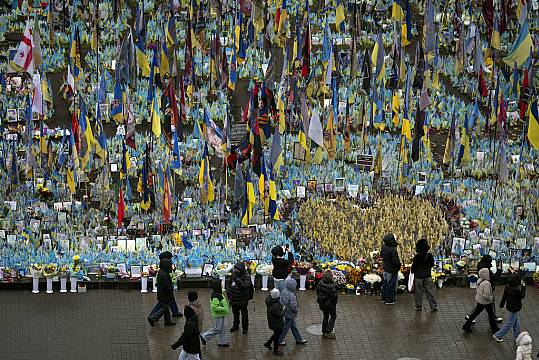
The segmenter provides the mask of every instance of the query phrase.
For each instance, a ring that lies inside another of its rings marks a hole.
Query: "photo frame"
[[[421,185],[425,185],[427,182],[427,176],[426,172],[418,172],[418,184]]]
[[[24,108],[19,108],[17,109],[18,121],[20,121],[26,123],[27,119],[26,118],[26,109]]]
[[[356,158],[356,164],[360,171],[369,172],[371,169],[373,165],[373,160],[374,158],[372,154],[358,154]]]
[[[316,192],[317,186],[317,181],[314,179],[312,179],[307,181],[307,191],[311,193],[312,193]]]
[[[306,150],[299,142],[295,142],[293,148],[293,158],[294,160],[305,161],[306,155]]]
[[[526,238],[517,238],[515,242],[516,248],[521,249],[525,249],[526,247]]]
[[[214,265],[211,263],[206,263],[203,265],[202,272],[202,276],[207,276],[211,277],[212,276],[212,272],[214,268]]]
[[[16,240],[17,238],[15,234],[8,234],[6,238],[6,241],[8,245],[14,245],[16,244]]]
[[[335,178],[335,191],[340,193],[345,191],[345,179],[342,177],[338,178]]]
[[[236,251],[236,246],[237,242],[236,239],[232,238],[228,238],[226,242],[226,248],[231,251]]]
[[[465,250],[466,241],[464,238],[458,237],[453,237],[452,241],[451,252],[451,253],[459,256],[463,254],[464,248]]]
[[[118,164],[114,163],[111,163],[110,165],[110,169],[111,173],[115,173],[118,172]]]
[[[536,262],[524,262],[523,264],[523,268],[525,272],[536,272],[537,268],[537,266]]]
[[[128,239],[126,243],[126,250],[129,252],[135,252],[136,250],[136,240],[134,239]]]
[[[331,183],[325,183],[324,186],[324,192],[327,193],[333,193],[333,184]]]
[[[10,123],[14,123],[18,122],[18,113],[16,108],[11,108],[7,110],[7,122]]]
[[[140,278],[141,276],[141,266],[139,265],[131,265],[131,269],[130,267],[131,273],[131,278]]]
[[[296,197],[299,198],[305,198],[306,196],[306,190],[305,186],[298,186],[296,189]]]
[[[136,247],[136,251],[141,251],[147,248],[146,243],[147,238],[145,237],[140,237],[135,239]]]
[[[357,198],[359,191],[359,185],[355,184],[349,184],[348,187],[348,195],[352,198]]]
[[[6,238],[6,234],[4,229],[0,229],[0,239],[4,239]]]

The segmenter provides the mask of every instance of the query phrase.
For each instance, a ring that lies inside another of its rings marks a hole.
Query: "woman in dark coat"
[[[176,325],[171,320],[171,314],[169,309],[171,301],[174,297],[172,280],[170,275],[172,271],[172,261],[169,259],[164,259],[160,261],[159,270],[157,277],[157,299],[159,303],[159,306],[157,311],[151,313],[148,317],[148,321],[152,327],[154,326],[156,321],[162,316],[164,315],[165,321],[165,326]]]
[[[411,271],[414,275],[415,295],[415,304],[414,308],[418,311],[422,310],[423,293],[425,293],[429,303],[431,311],[434,312],[438,310],[438,305],[434,295],[434,286],[431,274],[431,270],[434,265],[434,259],[431,253],[429,252],[430,248],[426,239],[420,239],[416,244],[416,254],[413,259]]]
[[[317,287],[317,300],[320,309],[323,313],[322,332],[324,338],[335,339],[335,335],[333,331],[336,318],[336,306],[338,299],[338,295],[333,279],[333,274],[331,270],[326,270],[322,280]]]
[[[287,250],[286,254],[282,246],[276,246],[271,250],[272,256],[272,261],[273,269],[272,274],[275,283],[275,287],[281,291],[285,290],[285,285],[284,280],[288,277],[289,269],[292,264],[294,260],[293,254]]]
[[[238,262],[234,267],[232,274],[230,287],[228,291],[229,304],[231,305],[234,319],[232,328],[230,329],[230,333],[239,330],[240,318],[240,313],[241,311],[243,335],[248,333],[249,320],[248,315],[248,301],[253,298],[254,290],[250,277],[245,268],[245,264],[242,262]]]

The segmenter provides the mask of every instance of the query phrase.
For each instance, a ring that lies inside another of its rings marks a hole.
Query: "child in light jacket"
[[[472,333],[471,326],[473,321],[483,310],[487,310],[491,330],[493,334],[500,330],[497,325],[493,307],[493,293],[490,278],[489,269],[483,267],[479,272],[479,278],[475,297],[476,303],[476,307],[465,323],[462,328],[467,333]]]

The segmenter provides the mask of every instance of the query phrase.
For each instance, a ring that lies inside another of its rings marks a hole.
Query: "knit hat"
[[[192,302],[197,300],[198,298],[198,293],[195,291],[189,291],[187,295],[189,302]]]
[[[278,299],[280,297],[280,293],[279,289],[275,288],[271,290],[270,295],[272,299]]]

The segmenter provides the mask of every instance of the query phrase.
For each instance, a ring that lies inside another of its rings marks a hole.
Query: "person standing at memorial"
[[[177,324],[172,322],[169,307],[174,296],[171,276],[172,268],[172,261],[169,259],[164,259],[160,261],[159,270],[157,277],[157,289],[158,311],[150,313],[147,319],[151,326],[153,327],[160,317],[164,315],[165,322],[164,326],[172,326]]]
[[[337,291],[333,279],[333,274],[331,270],[325,270],[322,281],[320,281],[317,287],[317,301],[320,309],[323,313],[322,332],[324,338],[335,339],[335,335],[333,331],[336,319],[336,307],[338,299]]]
[[[281,293],[285,288],[285,283],[284,281],[287,277],[289,273],[289,269],[292,264],[294,260],[293,255],[289,250],[288,245],[286,247],[286,253],[283,247],[278,245],[274,247],[271,251],[272,255],[272,260],[273,268],[272,275],[274,279],[274,287],[278,289]]]
[[[431,271],[434,264],[434,259],[432,255],[429,251],[430,247],[426,239],[420,239],[416,244],[416,254],[413,259],[411,271],[414,275],[415,297],[415,310],[420,311],[422,310],[423,293],[425,293],[430,306],[431,312],[434,312],[438,310],[438,304],[434,295],[434,284],[432,280]]]
[[[218,279],[213,279],[211,282],[212,293],[210,297],[210,304],[211,316],[214,320],[214,327],[201,334],[200,338],[203,345],[206,345],[206,342],[212,338],[218,335],[218,347],[229,347],[226,336],[225,319],[230,310],[228,301],[221,286],[221,281]]]
[[[398,279],[398,274],[401,264],[397,249],[398,244],[394,234],[386,234],[383,239],[383,243],[381,251],[381,255],[383,260],[383,278],[381,290],[382,303],[389,305],[396,304],[396,294]]]
[[[231,333],[239,330],[240,318],[240,312],[241,314],[242,330],[243,334],[247,334],[249,325],[248,310],[248,302],[254,297],[254,288],[249,275],[246,270],[244,262],[238,262],[234,267],[230,282],[230,287],[227,292],[233,315],[233,325],[230,331]]]

